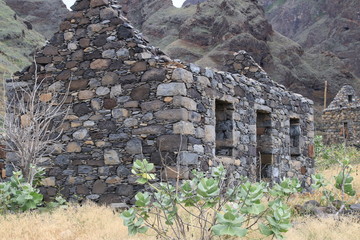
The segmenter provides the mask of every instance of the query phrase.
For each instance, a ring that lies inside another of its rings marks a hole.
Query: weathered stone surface
[[[98,128],[101,130],[107,130],[111,132],[111,131],[115,131],[117,127],[116,126],[115,122],[110,120],[106,121],[102,121],[98,123]]]
[[[63,71],[55,77],[57,78],[55,79],[62,81],[69,79],[69,78],[71,75],[71,71],[67,70],[65,70]]]
[[[81,79],[83,80],[75,80],[70,82],[69,90],[77,90],[86,89],[88,85],[89,81],[85,79]]]
[[[193,124],[189,122],[183,121],[177,122],[179,123],[174,124],[173,129],[173,133],[177,134],[190,135],[194,135],[195,133],[195,129]]]
[[[113,97],[111,98],[119,96],[122,94],[122,87],[121,85],[117,85],[112,87],[111,86],[110,97]]]
[[[104,163],[107,165],[115,165],[120,164],[120,161],[117,151],[113,150],[105,150],[104,155]]]
[[[115,49],[108,49],[110,50],[106,50],[102,53],[102,57],[105,58],[114,58],[116,56]]]
[[[121,182],[121,178],[117,176],[110,176],[112,177],[108,177],[106,180],[106,183],[109,184],[117,184]]]
[[[124,126],[128,128],[133,127],[138,125],[138,120],[134,118],[127,118],[129,119],[125,119],[124,122]]]
[[[133,89],[130,96],[134,100],[143,100],[148,99],[150,92],[150,86],[147,84],[145,84]]]
[[[94,95],[93,91],[87,90],[82,90],[84,91],[80,91],[78,95],[79,100],[86,100],[90,99],[94,97]]]
[[[135,129],[133,129],[132,134],[136,135],[147,134],[145,135],[154,134],[160,134],[165,132],[165,127],[160,125],[155,125],[153,126],[143,127]]]
[[[88,134],[88,130],[86,129],[81,129],[73,133],[73,135],[74,139],[81,140],[85,139],[86,138]]]
[[[113,72],[109,72],[107,73],[106,73],[102,79],[102,85],[112,85],[117,83],[119,79],[119,78],[118,74],[117,74]]]
[[[88,195],[90,192],[89,188],[86,186],[82,184],[83,185],[77,185],[76,188],[76,193],[82,195]]]
[[[92,8],[101,6],[106,5],[109,3],[108,0],[91,0],[90,3],[90,7],[92,7]]]
[[[79,144],[76,142],[70,142],[66,147],[66,151],[69,152],[81,152],[81,148]]]
[[[82,116],[91,112],[92,112],[91,108],[85,103],[78,103],[80,104],[75,104],[73,108],[73,110],[76,116]]]
[[[157,149],[159,149],[161,151],[173,151],[186,150],[188,142],[188,138],[186,136],[178,135],[161,135],[157,140]]]
[[[98,70],[103,70],[109,67],[111,63],[111,60],[109,59],[97,59],[92,62],[91,61],[90,67],[91,69]]]
[[[50,45],[49,45],[47,46],[43,49],[43,51],[44,55],[49,56],[53,56],[58,54],[58,48]]]
[[[206,125],[205,128],[205,135],[204,140],[208,142],[213,142],[215,139],[215,127],[211,125]]]
[[[116,173],[117,173],[118,176],[122,178],[126,177],[131,174],[131,171],[125,166],[120,165],[117,169]]]
[[[98,87],[96,90],[96,94],[100,96],[104,96],[110,93],[110,89],[107,87]]]
[[[133,139],[132,139],[126,143],[126,145],[125,149],[127,153],[132,154],[138,154],[142,152],[142,143],[140,139],[135,138]]]
[[[130,72],[139,72],[146,71],[147,67],[147,63],[145,62],[138,62],[136,63],[132,66],[130,70],[132,71]]]
[[[56,181],[55,177],[48,177],[43,179],[42,178],[41,184],[46,187],[56,186]]]
[[[166,71],[163,69],[154,68],[147,71],[142,75],[141,80],[142,81],[147,82],[154,81],[158,81],[162,82],[165,79],[166,75]]]
[[[187,121],[188,119],[188,112],[186,109],[182,109],[182,108],[180,109],[176,109],[164,110],[156,112],[155,115],[156,118],[162,120],[182,120]]]
[[[116,193],[121,196],[132,196],[134,194],[134,190],[132,185],[128,185],[122,184],[118,186],[116,190]]]
[[[185,165],[194,165],[198,164],[199,155],[194,153],[183,151],[185,152],[180,152],[178,157],[179,159],[180,164]]]
[[[80,1],[76,1],[76,5],[75,3],[71,8],[73,11],[77,11],[82,10],[88,8],[90,4],[89,0],[78,0]]]
[[[90,166],[85,165],[81,165],[79,166],[78,167],[78,173],[81,174],[88,174],[92,172],[93,168]]]
[[[106,99],[104,99],[103,107],[106,109],[112,109],[116,107],[117,106],[117,102],[116,99],[110,98],[110,99],[108,98]]]
[[[176,106],[184,107],[189,110],[197,110],[197,102],[191,99],[191,98],[179,96],[175,96],[173,99],[173,103],[175,107]]]
[[[164,105],[164,102],[163,102],[159,100],[156,100],[148,102],[143,102],[140,107],[141,107],[142,111],[146,112],[151,111],[157,111],[161,109]]]
[[[112,114],[113,118],[117,119],[118,118],[123,118],[128,116],[129,115],[129,111],[126,109],[114,109],[112,112]]]
[[[120,40],[125,39],[131,38],[133,35],[134,34],[132,29],[122,25],[118,27],[117,32],[117,36]]]
[[[125,58],[129,57],[129,50],[126,48],[123,48],[119,49],[116,53],[117,57],[121,58]]]
[[[181,68],[178,68],[174,70],[172,75],[172,79],[176,81],[181,81],[185,83],[189,83],[189,84],[193,83],[193,74],[190,72],[186,70]]]
[[[118,13],[117,11],[113,9],[108,7],[109,8],[105,8],[100,11],[100,18],[103,20],[108,20],[113,18],[118,17]]]
[[[185,96],[187,92],[186,87],[184,83],[163,83],[165,84],[160,84],[157,89],[157,96],[172,96],[181,95]]]
[[[106,183],[100,180],[99,180],[95,181],[95,182],[92,189],[92,193],[95,194],[103,194],[106,190],[107,186]]]
[[[48,102],[52,100],[52,93],[43,93],[45,94],[41,94],[39,97],[39,100],[42,102]]]

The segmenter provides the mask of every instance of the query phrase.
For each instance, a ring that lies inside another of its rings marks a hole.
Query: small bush
[[[38,206],[42,204],[43,196],[37,189],[33,187],[28,183],[26,181],[22,176],[21,172],[14,172],[12,176],[9,181],[0,183],[0,214],[4,214],[10,212],[14,213],[18,212],[22,212],[33,209],[37,208]]]
[[[141,184],[146,184],[152,191],[138,192],[135,197],[135,206],[121,214],[125,224],[128,228],[130,236],[139,233],[145,233],[150,227],[161,239],[191,239],[195,231],[199,233],[198,239],[212,239],[216,236],[239,237],[244,237],[250,232],[256,231],[265,236],[273,236],[281,240],[284,234],[291,226],[290,222],[291,214],[290,208],[285,203],[289,196],[302,190],[297,179],[286,179],[270,188],[269,183],[261,182],[252,183],[245,177],[232,182],[226,178],[226,169],[221,165],[212,169],[211,173],[198,172],[194,170],[192,180],[178,181],[173,185],[169,183],[156,183],[156,174],[153,173],[154,165],[146,160],[136,160],[131,171],[138,177],[137,182]]]

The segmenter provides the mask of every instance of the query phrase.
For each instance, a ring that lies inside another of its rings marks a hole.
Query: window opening
[[[349,103],[353,102],[353,95],[348,95],[348,101]]]
[[[258,110],[257,115],[256,123],[257,145],[257,157],[258,161],[257,168],[257,180],[271,181],[272,176],[273,154],[272,153],[273,148],[272,143],[272,135],[271,137],[272,127],[271,114],[266,112],[259,112]]]
[[[301,131],[300,124],[300,120],[295,118],[291,118],[293,119],[290,119],[290,153],[293,157],[294,156],[300,155],[300,139]]]
[[[215,151],[216,155],[221,156],[233,156],[233,112],[234,108],[232,103],[228,102],[217,100],[215,102],[215,112],[216,124],[215,128],[216,136],[216,146]]]
[[[348,139],[349,137],[349,129],[348,124],[349,123],[345,122],[343,124],[343,135],[344,139]]]

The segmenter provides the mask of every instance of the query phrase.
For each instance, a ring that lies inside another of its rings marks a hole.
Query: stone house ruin
[[[346,85],[342,87],[328,107],[324,110],[322,115],[323,131],[323,140],[325,144],[343,143],[356,146],[360,146],[360,141],[359,137],[360,129],[360,100],[352,86]]]
[[[225,62],[228,72],[222,72],[174,61],[158,49],[149,44],[121,13],[121,7],[111,0],[78,0],[58,31],[51,40],[36,56],[40,78],[45,78],[43,85],[44,94],[51,98],[51,91],[65,92],[68,86],[70,91],[66,104],[72,107],[62,127],[63,133],[56,152],[44,164],[48,172],[47,185],[42,190],[47,196],[53,196],[59,191],[68,198],[88,198],[102,203],[130,201],[139,188],[130,172],[133,160],[145,158],[156,164],[163,177],[173,178],[177,176],[175,161],[179,162],[181,168],[179,175],[181,179],[189,179],[189,170],[195,168],[206,169],[221,162],[228,166],[234,176],[245,175],[254,180],[278,181],[281,177],[299,177],[305,186],[309,186],[314,169],[313,154],[313,101],[291,92],[270,79],[259,65],[245,52],[241,51]],[[17,81],[31,83],[35,69],[33,65],[18,74]]]

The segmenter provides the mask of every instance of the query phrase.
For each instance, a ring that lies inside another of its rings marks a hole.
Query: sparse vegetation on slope
[[[16,16],[15,12],[9,7],[5,4],[4,0],[0,0],[0,79],[2,79],[4,73],[7,76],[16,71],[20,70],[31,63],[31,58],[30,54],[38,47],[45,43],[45,41],[42,35],[33,30],[29,30],[28,28],[21,18]]]

